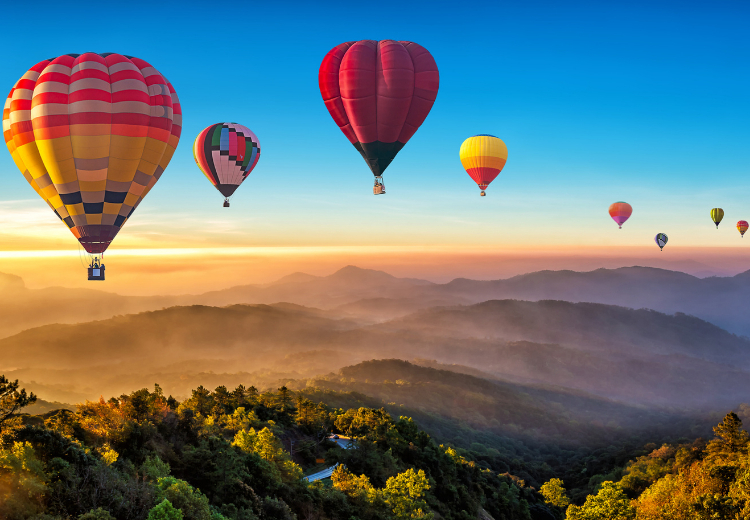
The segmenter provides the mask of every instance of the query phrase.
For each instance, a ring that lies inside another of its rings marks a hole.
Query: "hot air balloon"
[[[251,130],[244,126],[234,123],[217,123],[206,128],[196,137],[193,148],[194,158],[199,168],[218,191],[225,197],[224,207],[230,207],[229,199],[239,186],[247,177],[257,164],[260,156],[260,147],[258,138]]]
[[[724,212],[723,209],[719,208],[713,208],[711,211],[711,218],[712,220],[715,224],[717,229],[724,216]]]
[[[747,230],[749,226],[747,221],[743,220],[741,220],[737,222],[737,228],[742,236],[744,239],[744,235]]]
[[[479,186],[481,196],[486,196],[485,191],[491,182],[495,179],[506,164],[508,153],[505,143],[497,137],[487,134],[479,134],[465,140],[462,144],[459,152],[461,163],[469,175]]]
[[[327,53],[319,69],[319,87],[326,106],[337,125],[366,161],[375,177],[374,194],[385,194],[382,174],[397,154],[414,134],[427,116],[436,98],[439,85],[439,74],[435,61],[428,51],[416,43],[405,41],[381,40],[364,40],[340,44]]]
[[[119,231],[160,177],[169,163],[179,140],[182,121],[179,101],[173,87],[153,66],[141,59],[113,53],[68,54],[40,62],[26,72],[9,93],[3,112],[3,130],[6,144],[17,166],[34,189],[65,224],[88,253],[102,256]],[[95,256],[89,268],[89,279],[104,280],[104,265]]]
[[[655,240],[656,244],[660,247],[660,250],[663,250],[663,247],[667,244],[668,240],[668,238],[666,234],[662,233],[658,233],[655,237]]]
[[[619,201],[621,202],[616,202],[610,205],[609,209],[609,213],[611,217],[618,225],[620,230],[622,228],[622,224],[624,224],[632,214],[632,206],[625,202]]]

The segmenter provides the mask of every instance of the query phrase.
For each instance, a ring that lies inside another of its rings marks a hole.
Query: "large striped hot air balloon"
[[[319,87],[326,106],[337,125],[366,161],[375,178],[374,194],[384,194],[382,175],[397,154],[414,134],[428,115],[436,98],[439,85],[439,72],[434,59],[428,51],[416,43],[405,41],[381,40],[364,40],[340,44],[327,53],[319,69]]]
[[[459,154],[462,165],[469,175],[477,184],[480,190],[480,196],[486,196],[485,191],[491,182],[495,179],[506,164],[508,153],[505,143],[497,137],[487,134],[480,134],[467,139],[462,143]]]
[[[668,238],[666,234],[662,233],[658,233],[655,237],[655,240],[656,244],[660,247],[660,250],[663,250],[663,247],[667,244],[668,240]]]
[[[737,222],[737,228],[743,238],[744,238],[744,235],[747,230],[749,226],[747,221],[743,220],[741,220]]]
[[[234,123],[217,123],[206,128],[196,137],[193,148],[194,158],[198,166],[215,188],[225,197],[224,207],[229,207],[229,199],[239,186],[247,177],[257,164],[260,156],[260,145],[257,136],[247,127]]]
[[[719,208],[713,208],[710,213],[712,221],[715,223],[717,229],[724,216],[724,212],[723,209]]]
[[[621,202],[616,202],[610,205],[609,209],[609,213],[611,217],[618,225],[621,230],[623,224],[624,224],[632,214],[632,206],[625,202],[619,201]]]
[[[17,166],[29,183],[71,231],[89,254],[102,254],[143,199],[155,184],[169,163],[179,140],[182,121],[179,102],[174,89],[161,73],[144,60],[114,53],[69,54],[40,62],[26,72],[9,93],[3,112],[3,130],[6,144]]]

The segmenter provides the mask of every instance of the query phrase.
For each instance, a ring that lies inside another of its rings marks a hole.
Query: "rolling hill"
[[[657,412],[641,407],[629,406],[582,392],[555,387],[494,381],[459,372],[416,365],[402,360],[389,359],[368,361],[340,369],[337,373],[302,381],[300,386],[308,393],[314,390],[332,390],[338,392],[354,392],[379,399],[394,416],[405,413],[418,419],[421,424],[432,424],[431,430],[440,435],[440,422],[433,419],[440,417],[451,420],[453,425],[464,424],[475,430],[486,431],[509,437],[553,440],[559,445],[576,445],[586,430],[587,440],[600,443],[614,435],[655,428],[669,431],[673,422],[685,419],[681,414]],[[457,436],[444,434],[445,439]]]
[[[0,373],[38,385],[27,385],[46,399],[67,401],[98,397],[100,393],[113,395],[159,382],[167,392],[181,395],[200,384],[269,384],[324,374],[368,359],[432,359],[441,363],[462,365],[483,371],[495,378],[516,383],[554,385],[628,403],[649,406],[685,406],[690,407],[733,406],[745,400],[750,388],[748,355],[750,342],[696,318],[596,304],[577,304],[553,301],[528,302],[490,301],[475,305],[431,308],[376,325],[351,318],[337,319],[332,312],[289,304],[175,307],[75,325],[45,325],[0,340]]]

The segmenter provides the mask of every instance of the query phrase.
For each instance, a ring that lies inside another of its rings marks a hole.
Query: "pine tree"
[[[278,395],[278,402],[280,406],[280,411],[285,412],[289,409],[291,400],[290,392],[286,386],[283,386],[278,389],[279,394]]]
[[[34,403],[37,399],[36,395],[32,393],[27,394],[25,389],[18,390],[19,386],[18,379],[12,382],[7,379],[4,375],[0,375],[0,432],[2,432],[4,423],[17,411],[24,407]]]
[[[709,458],[724,460],[734,458],[743,450],[747,447],[749,438],[748,433],[742,427],[742,421],[733,411],[726,415],[721,423],[713,428],[715,438],[708,443],[707,450]]]

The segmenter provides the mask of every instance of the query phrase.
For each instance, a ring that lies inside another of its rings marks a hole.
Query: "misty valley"
[[[241,286],[202,294],[138,297],[93,290],[59,288],[29,289],[18,276],[0,274],[0,429],[0,518],[77,519],[175,518],[196,519],[564,519],[750,518],[750,460],[745,426],[750,420],[750,330],[745,314],[750,307],[750,271],[731,277],[699,278],[675,271],[638,267],[583,272],[543,271],[496,281],[458,279],[442,284],[349,266],[325,277],[296,273],[269,284]]]

